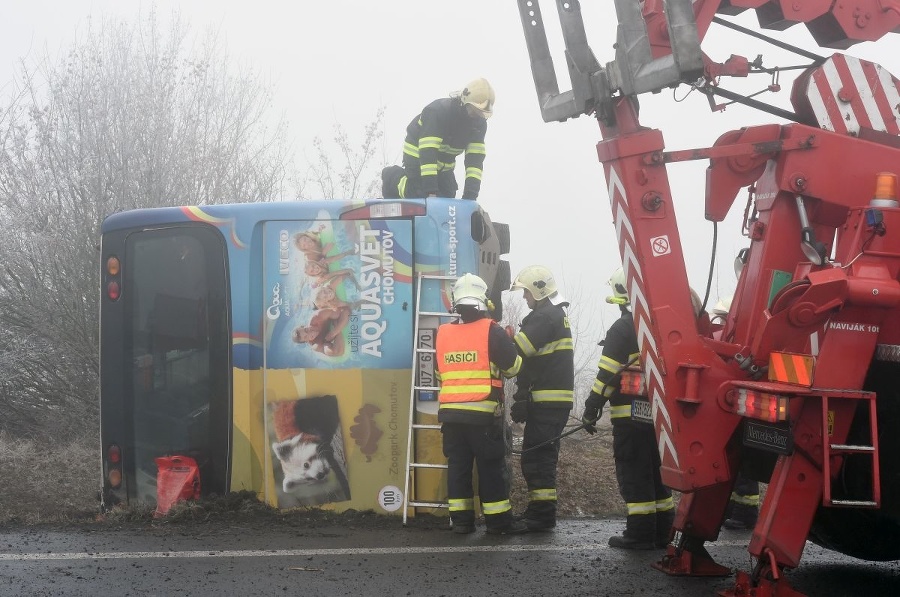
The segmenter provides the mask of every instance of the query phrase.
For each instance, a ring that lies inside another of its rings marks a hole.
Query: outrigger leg
[[[721,597],[804,597],[804,594],[795,590],[782,575],[774,554],[771,550],[766,549],[754,568],[752,573],[741,571],[737,572],[735,583],[733,587],[718,593]]]
[[[674,542],[668,545],[666,553],[659,562],[652,563],[651,567],[673,576],[703,576],[707,577],[720,576],[728,576],[732,575],[732,570],[715,562],[704,546],[704,540],[697,537],[690,536],[682,533],[678,533]]]

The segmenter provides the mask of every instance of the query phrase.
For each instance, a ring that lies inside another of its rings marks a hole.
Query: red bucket
[[[200,499],[200,477],[198,465],[192,457],[175,455],[156,458],[155,461],[158,467],[157,482],[157,508],[154,514],[155,517],[164,516],[177,501]]]

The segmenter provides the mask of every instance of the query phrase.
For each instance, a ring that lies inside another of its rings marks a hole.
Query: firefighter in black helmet
[[[531,531],[549,531],[556,526],[557,500],[556,483],[560,441],[552,441],[563,433],[573,402],[574,374],[574,357],[572,336],[565,308],[568,304],[558,292],[556,283],[550,270],[542,266],[528,266],[519,273],[510,290],[522,289],[527,303],[532,310],[523,320],[520,329],[514,339],[523,361],[517,380],[517,389],[511,411],[513,421],[525,424],[520,465],[527,486],[529,502],[522,517]]]
[[[611,421],[613,426],[613,448],[617,481],[627,508],[626,528],[623,535],[610,537],[608,542],[611,547],[629,549],[645,549],[662,548],[668,543],[670,530],[674,521],[674,504],[670,490],[662,484],[656,438],[640,369],[638,344],[632,314],[628,309],[629,303],[624,272],[620,267],[608,281],[614,293],[606,301],[620,306],[621,316],[609,329],[605,338],[597,376],[586,402],[582,420],[590,434],[596,433],[595,423],[600,418],[604,405],[609,401]]]
[[[461,90],[429,103],[408,125],[403,152],[403,167],[389,166],[382,170],[382,192],[384,198],[421,198],[435,196],[454,198],[459,188],[454,172],[457,156],[464,153],[465,177],[462,198],[475,200],[479,194],[485,157],[485,138],[488,118],[492,115],[495,94],[487,80],[480,78],[470,82]]]

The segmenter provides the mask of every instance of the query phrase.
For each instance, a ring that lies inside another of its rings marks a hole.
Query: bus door
[[[413,338],[413,219],[341,219],[339,214],[322,209],[315,219],[265,222],[264,232],[262,328],[263,332],[263,408],[266,442],[264,468],[266,501],[280,508],[321,504],[339,511],[349,508],[393,512],[401,508],[405,461]]]

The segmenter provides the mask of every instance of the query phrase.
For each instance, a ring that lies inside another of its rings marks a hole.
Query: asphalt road
[[[403,527],[398,519],[396,526],[337,525],[262,529],[251,523],[190,525],[186,527],[150,525],[116,529],[87,527],[62,530],[31,528],[0,531],[0,595],[104,596],[237,595],[370,596],[445,596],[491,595],[536,596],[641,595],[710,596],[732,585],[729,578],[671,578],[649,567],[663,552],[628,552],[608,548],[606,538],[622,529],[623,521],[563,520],[555,532],[506,537],[486,536],[481,528],[473,535],[457,535],[438,527]],[[862,562],[808,545],[801,566],[787,575],[795,589],[814,596],[900,595],[900,571],[897,563]],[[748,569],[750,562],[746,549],[749,533],[724,531],[717,542],[707,546],[720,565]]]

